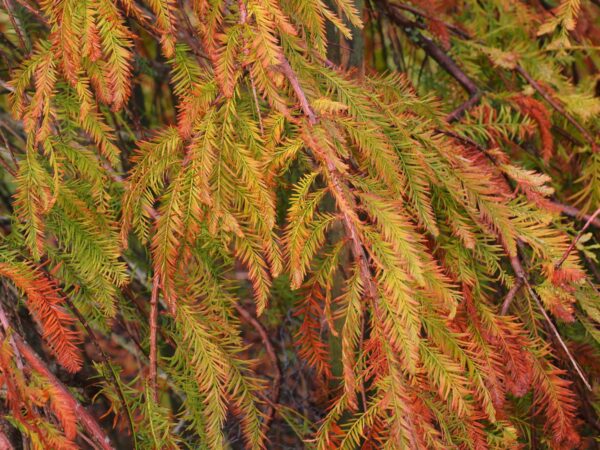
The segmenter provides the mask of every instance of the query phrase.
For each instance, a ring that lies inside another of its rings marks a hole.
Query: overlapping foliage
[[[600,195],[600,157],[596,137],[600,101],[596,96],[599,4],[589,1],[417,1],[404,3],[377,0],[358,7],[350,1],[259,0],[146,0],[5,0],[0,11],[2,201],[4,214],[0,269],[2,279],[0,373],[8,418],[0,443],[23,438],[32,448],[79,448],[91,442],[100,447],[153,448],[459,448],[581,448],[598,435],[600,315],[594,217]],[[358,32],[365,56],[361,67],[349,67],[350,41]],[[83,405],[105,411],[112,424],[72,412]],[[83,379],[94,376],[95,386],[74,392]]]

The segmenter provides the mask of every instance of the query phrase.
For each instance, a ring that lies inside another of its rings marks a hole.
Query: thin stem
[[[30,13],[36,17],[43,25],[47,26],[48,24],[47,20],[45,18],[41,13],[28,3],[24,0],[16,0],[17,3],[24,8]]]
[[[511,257],[511,264],[519,280],[521,280],[521,285],[525,286],[541,312],[552,334],[566,354],[578,375],[587,388],[591,391],[591,387],[581,369],[562,338],[558,330],[547,313],[539,297],[530,284],[527,274],[517,254],[516,256]],[[505,300],[505,305],[503,305],[503,315],[508,309],[511,303]]]
[[[26,49],[27,47],[22,29],[15,16],[12,10],[12,6],[10,0],[3,0],[4,5],[7,13],[12,24],[19,41],[20,45],[22,49]]]
[[[600,213],[600,207],[594,213],[586,222],[582,228],[573,240],[572,242],[564,253],[560,260],[555,264],[555,269],[559,269],[564,262],[575,247],[577,243],[581,238],[589,226],[593,223],[596,218]]]
[[[86,331],[91,340],[93,345],[99,354],[103,364],[107,370],[110,378],[124,409],[125,409],[130,430],[134,443],[135,448],[137,448],[137,441],[134,423],[132,415],[119,381],[118,376],[113,367],[108,356],[100,345],[96,335],[86,319],[72,301],[70,297],[63,295],[65,300]]]
[[[600,218],[594,218],[588,214],[582,214],[581,210],[571,205],[569,205],[555,201],[552,201],[552,204],[559,209],[561,213],[565,214],[567,216],[578,219],[582,219],[590,222],[590,224],[596,227],[600,228]]]
[[[103,450],[114,450],[109,438],[104,432],[95,418],[80,404],[66,387],[56,377],[38,355],[10,325],[7,317],[1,305],[0,306],[0,323],[4,329],[5,334],[9,332],[14,341],[20,353],[28,363],[30,367],[47,379],[48,382],[53,385],[69,403],[68,407],[73,410],[82,426]]]
[[[259,335],[264,346],[266,354],[271,363],[273,374],[269,407],[262,425],[264,435],[266,436],[270,425],[275,415],[276,409],[271,405],[276,405],[279,400],[280,389],[282,376],[276,352],[265,328],[260,321],[256,318],[246,309],[236,302],[235,307],[242,319],[251,325]]]
[[[526,287],[532,297],[536,303],[548,325],[552,333],[566,354],[577,374],[589,391],[592,391],[592,388],[582,371],[579,365],[571,353],[561,336],[553,322],[545,310],[537,294],[531,286],[528,280],[525,277],[523,280]]]
[[[157,379],[157,337],[158,303],[159,275],[154,275],[150,305],[151,305],[149,322],[150,324],[150,340],[149,369],[149,374],[150,388],[155,402],[158,402]]]
[[[311,125],[316,124],[318,120],[316,115],[312,109],[306,96],[301,86],[296,74],[283,54],[280,57],[280,63],[278,67],[280,70],[288,80],[297,97],[303,112]]]
[[[523,278],[518,277],[506,296],[501,309],[501,315],[506,315],[510,306],[516,295],[523,285]]]
[[[600,150],[597,145],[594,138],[574,117],[570,115],[560,103],[556,100],[520,65],[516,65],[515,69],[549,104],[558,112],[566,118],[581,134],[588,142],[591,146],[593,151],[598,151]]]

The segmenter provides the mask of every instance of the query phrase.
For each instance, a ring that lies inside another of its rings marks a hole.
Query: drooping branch
[[[360,239],[358,230],[353,220],[347,211],[342,211],[342,215],[343,223],[349,238],[352,244],[351,248],[352,254],[355,260],[359,265],[363,282],[369,297],[373,299],[376,297],[376,289],[373,282],[368,263],[368,260]],[[285,57],[281,54],[281,60],[280,69],[289,81],[300,104],[301,108],[309,123],[312,125],[317,124],[318,118],[311,107],[307,97],[300,84],[297,76],[289,63]],[[315,159],[326,171],[330,187],[335,198],[342,200],[341,203],[347,204],[351,204],[350,199],[346,198],[346,193],[344,189],[334,162],[327,158],[326,154],[320,155],[313,155]]]

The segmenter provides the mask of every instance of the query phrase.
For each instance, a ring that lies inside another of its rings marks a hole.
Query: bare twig
[[[18,4],[24,8],[30,13],[36,17],[42,24],[46,26],[48,25],[47,21],[43,15],[31,5],[24,0],[15,0]]]
[[[270,425],[275,415],[276,410],[273,405],[278,404],[282,377],[276,352],[265,328],[260,321],[256,318],[246,309],[237,302],[235,306],[242,319],[251,325],[259,335],[264,346],[266,354],[270,361],[273,372],[273,377],[270,391],[271,391],[269,407],[262,425],[264,435],[266,436]]]
[[[501,315],[506,315],[510,306],[516,295],[523,285],[523,279],[518,276],[515,282],[507,294],[503,302],[501,310]]]
[[[26,49],[27,47],[25,40],[24,34],[22,30],[21,26],[14,15],[12,8],[11,0],[3,0],[4,5],[7,13],[12,24],[19,41],[20,45],[22,49]]]
[[[150,305],[151,305],[149,322],[150,330],[150,343],[149,366],[149,372],[150,388],[155,402],[158,401],[157,381],[157,336],[158,304],[159,275],[155,274],[153,280],[153,282]]]
[[[593,151],[600,151],[600,149],[596,143],[594,138],[587,129],[584,128],[572,115],[568,113],[562,105],[555,99],[521,66],[517,65],[514,70],[519,73],[553,108],[567,119],[581,134],[591,146]]]
[[[517,277],[520,282],[519,286],[509,299],[508,295],[504,302],[502,309],[502,314],[505,314],[510,306],[511,302],[519,288],[525,285],[529,293],[536,303],[546,322],[550,331],[569,359],[573,367],[582,381],[590,391],[591,387],[577,362],[566,345],[554,323],[547,313],[539,297],[530,284],[528,275],[523,267],[518,255],[511,257],[511,265]],[[509,296],[511,293],[509,290]]]
[[[91,340],[93,345],[99,354],[103,364],[108,372],[110,378],[125,411],[130,429],[131,434],[137,449],[137,442],[133,418],[120,383],[118,379],[109,357],[100,345],[96,335],[88,323],[86,319],[75,305],[69,296],[63,294],[63,297],[70,308],[83,326]]]
[[[511,265],[515,274],[517,278],[514,285],[509,291],[503,302],[501,310],[501,314],[506,315],[516,295],[522,286],[523,286],[526,279],[526,273],[517,254],[510,258]]]
[[[16,178],[17,174],[15,170],[16,169],[11,168],[3,157],[0,154],[0,165],[14,178]]]
[[[37,372],[44,376],[48,382],[52,384],[54,388],[61,392],[62,397],[66,399],[69,403],[68,407],[73,410],[82,426],[103,450],[114,450],[109,438],[104,432],[95,418],[80,404],[66,387],[56,377],[37,354],[14,329],[13,330],[1,305],[0,306],[0,323],[4,329],[4,333],[8,334],[12,337],[20,353],[31,367]]]
[[[524,283],[529,293],[536,303],[553,335],[567,356],[577,374],[588,390],[592,392],[592,388],[580,367],[565,343],[553,322],[545,310],[538,295],[531,286],[528,280],[524,277]]]
[[[460,105],[454,110],[446,116],[446,120],[449,124],[458,120],[469,110],[479,103],[480,99],[481,101],[482,93],[480,92],[476,92],[466,101]]]
[[[397,25],[420,47],[463,87],[469,95],[469,99],[449,114],[446,119],[449,123],[458,120],[469,109],[476,105],[481,99],[482,95],[477,85],[456,63],[448,54],[431,39],[416,30],[419,26],[405,16],[396,5],[391,5],[387,0],[383,0],[379,3],[387,13],[389,18]]]
[[[570,217],[587,221],[590,221],[590,224],[596,227],[600,228],[600,218],[593,218],[592,215],[586,214],[582,214],[582,211],[575,207],[571,205],[569,205],[555,201],[552,201],[552,204],[560,210],[560,212]]]
[[[586,222],[582,228],[578,233],[561,258],[555,265],[556,270],[561,267],[561,266],[575,247],[577,243],[581,238],[589,226],[593,223],[596,218],[600,213],[600,208],[598,208],[593,214]]]
[[[296,74],[283,54],[281,54],[278,68],[288,80],[297,97],[303,112],[311,125],[316,124],[318,120],[316,115],[312,109],[306,96],[301,86]]]
[[[6,147],[10,154],[13,165],[14,163],[15,169],[13,170],[18,170],[18,162],[17,160],[11,144],[10,143],[2,129],[0,127],[0,135],[5,144]]]

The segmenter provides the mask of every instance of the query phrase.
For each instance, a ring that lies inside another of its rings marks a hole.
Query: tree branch
[[[552,204],[558,208],[560,212],[567,216],[577,219],[581,219],[583,220],[590,221],[590,224],[596,227],[600,228],[600,218],[593,218],[592,215],[586,214],[582,214],[582,211],[575,207],[571,205],[564,204],[556,201],[552,201]]]
[[[593,151],[595,152],[600,150],[597,145],[593,136],[572,116],[568,113],[560,103],[556,100],[520,65],[517,65],[514,70],[519,73],[553,108],[567,119],[581,134],[591,146]]]
[[[552,320],[547,313],[539,297],[530,284],[526,277],[523,279],[524,283],[528,291],[541,312],[552,333],[567,356],[571,364],[579,377],[589,391],[592,391],[592,388],[582,371],[579,365],[568,348],[557,329]]]
[[[25,36],[23,31],[21,25],[15,16],[12,7],[10,0],[3,0],[4,6],[10,21],[14,29],[21,47],[24,51],[28,48],[25,42]]]
[[[312,109],[304,92],[300,84],[296,74],[283,54],[280,54],[280,63],[278,68],[281,72],[288,80],[300,104],[302,110],[311,125],[316,124],[318,120],[316,115]]]
[[[0,332],[0,336],[4,339],[4,334],[10,333],[20,353],[31,367],[37,372],[47,379],[47,381],[53,385],[69,403],[69,407],[74,411],[80,423],[86,431],[96,442],[103,450],[114,450],[109,438],[104,432],[95,418],[80,404],[66,387],[56,377],[37,354],[15,330],[11,327],[7,317],[1,305],[0,306],[0,323],[4,329],[4,333]]]
[[[535,302],[543,316],[548,326],[551,333],[565,353],[570,361],[577,374],[588,390],[592,390],[591,386],[587,380],[581,369],[562,338],[558,330],[549,316],[537,294],[530,284],[528,275],[523,267],[519,257],[516,255],[511,258],[511,264],[516,275],[520,282],[519,286],[509,299],[508,294],[503,306],[501,314],[505,314],[510,306],[511,302],[519,288],[524,285]],[[509,296],[511,293],[509,290]]]
[[[516,295],[519,291],[523,285],[523,278],[517,277],[515,282],[507,294],[503,302],[501,310],[501,315],[506,315],[510,306]]]
[[[405,32],[405,34],[427,53],[430,57],[436,61],[440,67],[453,77],[464,89],[469,95],[469,99],[449,114],[446,119],[449,123],[458,120],[469,109],[476,105],[480,101],[482,94],[475,82],[465,73],[447,53],[432,40],[416,30],[421,27],[406,17],[400,10],[401,8],[396,5],[392,5],[386,0],[379,0],[380,7],[386,11],[389,18]],[[411,12],[418,14],[412,7]]]
[[[24,0],[16,0],[16,2],[30,13],[36,17],[38,21],[40,21],[44,26],[48,26],[48,23],[44,16],[37,10],[32,6]]]
[[[573,240],[572,242],[564,253],[560,260],[555,264],[555,269],[561,268],[561,266],[568,257],[584,233],[590,225],[596,218],[600,213],[600,208],[598,208],[593,214],[586,222],[582,228]]]
[[[125,411],[132,438],[136,443],[136,435],[134,421],[129,407],[117,376],[108,356],[100,345],[96,335],[86,320],[69,296],[63,295],[65,300],[86,331],[90,338],[93,345],[99,354],[103,364],[107,371],[114,387]]]
[[[155,402],[158,402],[157,379],[157,331],[158,307],[159,275],[154,275],[153,282],[150,305],[151,305],[149,321],[150,331],[150,342],[149,365],[149,378],[150,388]]]
[[[264,435],[266,436],[270,425],[275,415],[275,405],[278,405],[282,377],[276,352],[265,328],[260,321],[256,318],[246,309],[237,302],[234,306],[242,318],[254,328],[261,338],[266,353],[269,359],[274,373],[271,388],[271,392],[269,406],[267,413],[262,425]]]

